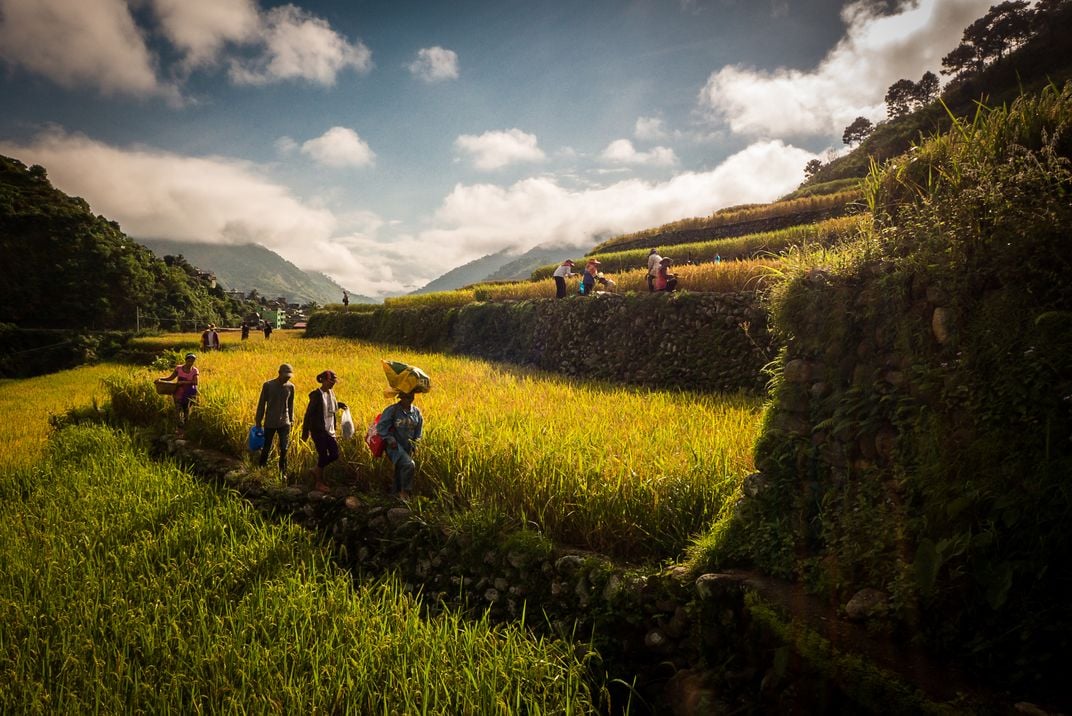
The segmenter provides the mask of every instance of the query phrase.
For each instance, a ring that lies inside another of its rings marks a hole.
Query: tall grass
[[[451,613],[424,620],[418,603],[391,580],[356,588],[299,527],[267,524],[244,503],[201,484],[174,467],[149,462],[125,437],[101,427],[73,427],[60,432],[47,461],[37,469],[0,472],[0,713],[458,713],[462,714],[587,713],[594,709],[581,663],[567,644],[532,638],[519,626],[492,627],[487,621],[468,622]],[[30,405],[16,415],[30,415]]]
[[[660,558],[680,552],[694,535],[706,529],[752,466],[751,451],[757,428],[760,400],[743,396],[700,396],[576,383],[560,378],[464,358],[396,350],[340,339],[298,339],[288,336],[201,356],[201,401],[186,432],[198,441],[241,455],[262,381],[272,378],[282,361],[295,366],[299,416],[307,404],[306,394],[316,387],[313,376],[330,367],[341,377],[335,393],[350,406],[360,430],[391,401],[381,396],[386,384],[379,359],[387,357],[419,365],[432,376],[433,391],[416,399],[426,418],[426,435],[418,455],[418,492],[464,507],[488,507],[542,527],[552,539],[623,556]],[[372,458],[361,440],[343,441],[340,465],[330,468],[327,477],[365,489],[385,489],[391,478],[390,462]],[[168,416],[168,402],[150,391],[148,371],[121,376],[112,383],[113,401],[141,424]],[[291,454],[291,468],[299,474],[313,465],[312,446],[295,439]]]

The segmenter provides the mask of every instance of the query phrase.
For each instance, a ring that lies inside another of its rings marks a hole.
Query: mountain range
[[[153,251],[158,257],[182,255],[189,263],[215,275],[218,284],[227,290],[240,290],[246,294],[255,289],[262,296],[269,298],[285,297],[288,302],[304,304],[314,302],[322,305],[341,302],[344,289],[328,276],[322,273],[303,270],[272,251],[258,244],[230,245],[216,245],[160,239],[138,238],[138,242]],[[354,303],[376,303],[376,299],[351,293],[350,300]]]
[[[486,281],[528,280],[535,269],[551,263],[558,263],[570,257],[578,260],[586,254],[587,249],[541,245],[520,254],[513,253],[507,250],[484,256],[451,270],[412,293],[417,294],[451,290]]]

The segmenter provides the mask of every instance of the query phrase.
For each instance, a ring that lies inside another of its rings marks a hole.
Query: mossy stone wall
[[[380,308],[362,312],[319,312],[311,317],[307,333],[312,336],[337,335],[531,366],[576,377],[608,380],[655,387],[710,391],[763,390],[766,380],[762,368],[777,352],[767,328],[767,315],[754,293],[714,294],[681,292],[673,294],[631,295],[602,294],[593,297],[474,303],[458,308]]]

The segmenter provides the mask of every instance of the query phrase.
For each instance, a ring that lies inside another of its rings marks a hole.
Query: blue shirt
[[[412,442],[421,438],[423,427],[423,418],[420,411],[415,405],[411,405],[409,410],[404,410],[399,403],[395,403],[384,410],[376,427],[377,433],[386,440],[390,436],[396,439],[400,448],[408,453],[412,451]]]

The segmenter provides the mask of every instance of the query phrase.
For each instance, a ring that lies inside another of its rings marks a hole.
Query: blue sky
[[[603,238],[717,210],[728,205],[772,200],[798,186],[806,161],[842,150],[841,131],[855,116],[883,119],[882,98],[891,82],[940,69],[940,58],[958,43],[963,28],[986,12],[991,0],[842,1],[751,0],[397,1],[135,0],[0,0],[0,153],[44,166],[59,189],[78,195],[133,236],[219,243],[260,243],[304,268],[323,271],[354,291],[376,297],[407,292],[467,261],[504,249],[520,252],[547,243],[583,250]]]

